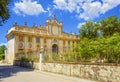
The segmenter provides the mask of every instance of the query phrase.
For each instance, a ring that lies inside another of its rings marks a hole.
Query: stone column
[[[70,41],[70,46],[71,52],[73,49],[73,43],[74,42]]]
[[[25,43],[24,47],[25,46],[24,50],[25,54],[23,55],[27,56],[28,48],[28,36],[24,36],[24,45]]]
[[[35,52],[36,48],[36,37],[33,37],[32,40],[33,45],[32,43],[33,46],[33,49]]]
[[[68,40],[65,41],[66,47],[66,51],[68,51]]]
[[[41,37],[40,39],[40,43],[41,47],[44,47],[44,38]]]
[[[52,44],[51,39],[47,39],[46,41],[48,42],[46,42],[47,46],[46,44],[47,52],[47,53],[51,53],[52,51]]]
[[[19,36],[17,35],[13,36],[15,37],[15,53],[19,52],[18,51],[18,48]]]

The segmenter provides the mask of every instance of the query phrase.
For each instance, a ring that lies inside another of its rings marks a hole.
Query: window
[[[36,42],[39,43],[40,42],[40,38],[36,38]]]

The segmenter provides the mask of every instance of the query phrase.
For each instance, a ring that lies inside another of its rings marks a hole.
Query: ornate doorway
[[[57,44],[53,44],[52,47],[52,52],[54,53],[58,53],[58,45]]]

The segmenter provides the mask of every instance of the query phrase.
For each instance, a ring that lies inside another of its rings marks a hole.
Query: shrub
[[[20,61],[25,62],[33,61],[29,58],[23,57],[22,57],[21,57]]]
[[[43,57],[44,60],[42,60],[48,62],[49,60],[49,55],[47,54],[46,53]]]
[[[5,58],[5,54],[0,54],[0,60],[6,59]]]
[[[52,53],[52,61],[59,61],[59,55],[56,53]]]

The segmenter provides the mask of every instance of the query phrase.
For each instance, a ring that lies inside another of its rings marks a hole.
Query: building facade
[[[8,32],[6,36],[7,40],[7,55],[6,60],[7,58],[8,63],[14,63],[12,62],[16,59],[17,53],[24,52],[34,51],[39,50],[39,52],[42,47],[46,53],[50,53],[54,52],[57,53],[61,53],[66,51],[66,49],[72,50],[74,45],[78,43],[80,39],[76,34],[72,34],[72,33],[70,34],[63,32],[63,26],[62,22],[58,22],[56,18],[56,17],[55,15],[51,21],[49,18],[46,20],[46,26],[41,26],[41,24],[38,28],[36,25],[33,25],[31,28],[27,26],[27,24],[26,22],[23,26],[19,26],[16,22],[10,30],[8,30]]]

